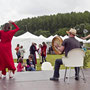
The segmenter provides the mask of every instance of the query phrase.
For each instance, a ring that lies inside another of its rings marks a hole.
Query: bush
[[[85,52],[84,64],[84,68],[87,68],[88,66],[89,61],[90,63],[90,51],[88,49],[86,53]]]

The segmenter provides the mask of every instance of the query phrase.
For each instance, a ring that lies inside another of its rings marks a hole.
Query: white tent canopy
[[[28,32],[25,33],[15,38],[37,38],[39,37]]]
[[[47,42],[51,42],[54,37],[54,36],[51,35],[51,36],[47,38]]]
[[[42,44],[42,42],[46,42],[46,39],[42,38],[39,38],[39,37],[32,34],[28,32],[24,33],[24,34],[17,37],[13,37],[12,42],[12,50],[13,58],[16,59],[17,58],[15,49],[18,43],[19,45],[20,43],[20,47],[22,45],[25,50],[25,53],[24,58],[27,59],[30,53],[30,51],[29,50],[32,43],[33,42],[37,44],[37,48],[39,44]],[[37,57],[38,59],[38,55],[37,53]]]
[[[19,45],[20,43],[20,47],[22,45],[25,50],[25,53],[24,58],[27,59],[29,54],[30,54],[30,51],[29,50],[32,43],[33,42],[37,44],[37,48],[39,44],[42,44],[42,42],[47,42],[51,43],[53,38],[56,36],[59,36],[57,35],[53,36],[51,35],[50,37],[46,38],[42,35],[38,36],[32,34],[28,32],[25,33],[17,37],[14,36],[12,40],[12,50],[13,58],[16,59],[17,58],[15,49],[18,43]],[[80,38],[76,36],[75,37],[76,39],[81,42],[86,43],[90,43],[90,40],[87,41]],[[69,37],[66,35],[64,37],[60,36],[63,40]],[[49,45],[46,46],[49,48]],[[37,57],[38,59],[38,55],[37,53]]]
[[[60,37],[64,40],[68,38],[68,36],[66,35],[64,37]]]
[[[80,42],[86,43],[86,40],[84,40],[76,36],[74,37]]]
[[[86,41],[86,43],[90,43],[90,39]]]
[[[41,35],[37,38],[42,39],[46,39],[44,40],[48,39],[42,35]]]

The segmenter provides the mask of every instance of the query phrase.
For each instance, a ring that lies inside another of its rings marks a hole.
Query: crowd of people
[[[15,47],[17,58],[17,64],[20,57],[23,58],[24,58],[25,49],[24,49],[22,45],[20,46],[18,43],[16,49]]]
[[[33,55],[29,55],[27,61],[26,59],[26,63],[23,63],[23,58],[21,57],[19,58],[17,68],[17,72],[23,72],[24,70],[24,68],[25,66],[25,70],[28,71],[35,71],[35,67],[33,63]]]
[[[37,48],[37,44],[33,42],[31,46],[30,47],[29,52],[30,50],[30,56],[29,54],[28,58],[24,64],[23,61],[25,51],[22,45],[20,46],[18,43],[17,45],[16,49],[15,47],[17,58],[17,64],[18,62],[17,68],[17,72],[20,72],[24,71],[24,66],[25,68],[25,70],[28,71],[35,71],[36,69],[37,60],[36,55],[36,51],[38,53],[40,61],[41,61],[40,64],[43,64],[41,63],[46,62],[46,52],[47,46],[44,41],[42,44],[39,44],[39,48]]]

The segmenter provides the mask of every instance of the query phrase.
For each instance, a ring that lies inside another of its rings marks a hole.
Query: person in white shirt
[[[38,50],[39,58],[41,60],[42,60],[41,53],[41,49],[42,45],[40,43],[39,46]]]
[[[20,53],[20,55],[23,59],[24,57],[24,55],[25,51],[22,45],[19,49]]]

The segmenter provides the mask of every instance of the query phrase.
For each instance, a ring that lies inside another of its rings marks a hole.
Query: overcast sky
[[[9,21],[9,20],[13,20],[14,21],[29,17],[39,16],[43,15],[47,15],[61,13],[65,13],[74,11],[79,12],[90,11],[90,0],[0,0],[0,25],[5,23]]]

